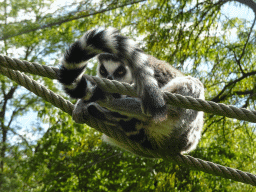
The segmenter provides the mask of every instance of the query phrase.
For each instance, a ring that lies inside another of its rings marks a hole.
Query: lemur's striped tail
[[[82,37],[71,45],[69,49],[66,50],[64,57],[61,62],[61,66],[59,76],[59,80],[64,86],[65,90],[71,97],[76,98],[83,98],[86,94],[86,87],[87,89],[86,80],[81,76],[84,72],[86,66],[86,62],[97,55],[101,53],[109,53],[114,54],[118,56],[123,59],[126,59],[133,69],[134,63],[137,65],[136,61],[141,62],[138,64],[142,65],[141,60],[136,59],[141,51],[133,40],[119,34],[118,30],[113,28],[108,28],[106,29],[95,29],[87,31]]]
[[[66,52],[62,61],[59,76],[59,80],[64,86],[66,92],[73,98],[81,98],[88,97],[88,89],[93,86],[88,85],[89,81],[84,78],[83,73],[86,66],[86,62],[97,55],[103,53],[107,53],[114,54],[121,59],[126,61],[131,69],[138,94],[142,100],[143,110],[146,114],[150,114],[157,120],[162,120],[166,118],[166,105],[162,94],[158,85],[158,83],[154,77],[154,71],[148,64],[148,56],[141,51],[133,40],[119,34],[118,30],[111,28],[105,29],[94,29],[87,32],[81,38],[71,45],[69,49]]]

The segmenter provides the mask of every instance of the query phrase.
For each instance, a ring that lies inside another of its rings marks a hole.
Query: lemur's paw
[[[167,119],[167,106],[162,93],[161,90],[157,89],[146,89],[148,88],[144,89],[144,93],[142,97],[142,111],[147,115],[151,115],[155,122],[161,122]]]

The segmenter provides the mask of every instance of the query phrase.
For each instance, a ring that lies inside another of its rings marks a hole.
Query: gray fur
[[[155,144],[159,149],[168,150],[172,153],[186,153],[196,148],[197,145],[201,137],[201,133],[203,125],[203,112],[194,111],[194,110],[175,107],[168,105],[167,120],[159,123],[154,122],[154,120],[146,118],[141,120],[142,124],[138,125],[138,132],[141,128],[145,129],[149,137],[150,142]],[[180,94],[184,96],[191,96],[197,98],[204,99],[204,88],[201,82],[197,79],[190,76],[184,76],[175,78],[162,87],[161,91],[168,91],[174,93]],[[110,110],[117,109],[122,110],[133,111],[137,111],[140,105],[138,99],[133,98],[120,99],[111,104],[114,107],[109,107]],[[119,146],[120,141],[119,143],[113,139],[103,135],[103,140],[113,145],[115,145],[125,149],[125,150],[132,151],[128,146]],[[143,119],[140,116],[139,119]]]
[[[128,97],[123,97],[116,99],[109,99],[107,103],[102,101],[88,105],[94,105],[105,115],[105,119],[98,119],[108,124],[115,125],[118,129],[122,129],[118,122],[121,120],[129,122],[130,119],[134,118],[139,119],[135,126],[130,128],[135,130],[131,132],[122,131],[129,137],[135,135],[139,135],[141,129],[144,129],[147,138],[152,145],[154,150],[167,150],[171,153],[186,153],[196,148],[201,136],[201,133],[203,125],[203,112],[193,111],[195,110],[181,108],[168,105],[167,114],[167,119],[161,122],[155,122],[153,118],[142,113],[141,107],[142,103],[141,99]],[[185,76],[179,71],[174,68],[167,63],[159,60],[149,55],[149,66],[153,71],[156,80],[161,90],[186,96],[190,96],[196,98],[204,99],[204,88],[202,83],[197,79],[190,76]],[[102,139],[106,142],[132,152],[133,149],[104,134]],[[125,65],[125,62],[120,62],[117,60],[113,60],[114,65],[111,65],[111,60],[108,56],[105,61],[101,55],[100,65],[104,65],[108,64],[114,67],[114,69],[118,68],[118,65]],[[83,119],[81,116],[81,103],[74,113],[77,121]],[[114,79],[116,80],[129,83],[133,82],[132,75],[128,78],[124,76],[123,79]],[[121,119],[111,115],[111,112],[118,112],[122,115],[127,116],[127,118]],[[114,72],[111,67],[111,74],[115,73]],[[99,71],[96,72],[101,78]],[[128,71],[132,69],[127,66]],[[133,116],[130,115],[132,110]],[[141,139],[142,143],[145,139]],[[85,111],[86,107],[82,109]]]

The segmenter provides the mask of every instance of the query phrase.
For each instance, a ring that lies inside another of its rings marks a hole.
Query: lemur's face
[[[112,80],[116,80],[122,82],[130,83],[130,85],[133,81],[132,74],[130,68],[126,65],[120,61],[112,60],[106,60],[102,59],[99,64],[97,70],[97,76],[101,77],[102,78],[106,78]]]

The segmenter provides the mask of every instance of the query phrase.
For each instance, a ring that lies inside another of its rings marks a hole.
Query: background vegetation
[[[51,66],[57,65],[65,49],[71,43],[89,29],[101,26],[105,27],[112,26],[121,29],[122,32],[138,41],[145,51],[160,59],[165,60],[183,72],[198,78],[205,84],[206,99],[249,109],[255,110],[256,102],[255,23],[256,1],[252,0],[243,1],[239,0],[230,1],[218,0],[147,0],[86,0],[65,1],[43,0],[0,0],[0,53],[9,56]],[[75,124],[69,116],[8,79],[0,74],[0,191],[136,191],[255,191],[252,186],[191,170],[160,159],[156,160],[141,158],[101,143],[100,133],[84,125]],[[205,123],[201,142],[198,147],[191,155],[203,159],[256,174],[255,167],[255,145],[256,137],[254,124],[205,113]],[[36,76],[32,77],[58,94],[64,95],[59,84],[48,79]],[[94,68],[90,68],[88,72],[95,74]],[[236,16],[235,11],[244,13]]]

